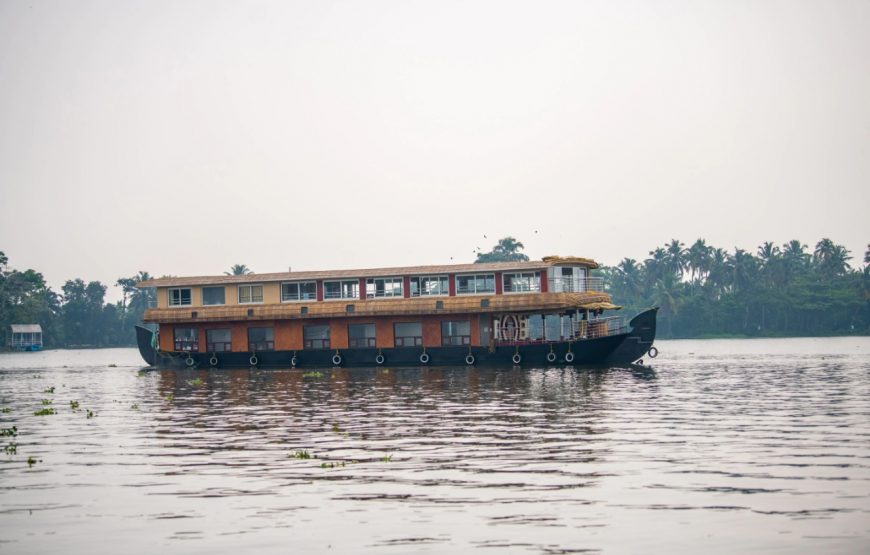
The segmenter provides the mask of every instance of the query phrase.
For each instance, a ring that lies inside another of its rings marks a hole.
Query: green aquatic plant
[[[55,387],[53,386],[50,387],[43,390],[44,395],[45,394],[53,394],[55,391]]]
[[[79,410],[79,401],[75,400],[70,400],[69,405],[70,403],[70,408],[74,411],[76,411],[78,408]]]
[[[9,428],[0,429],[0,437],[16,437],[18,434],[17,426],[13,426]]]
[[[111,363],[107,365],[109,366],[107,367],[111,368],[115,368],[118,366],[114,363]]]
[[[307,450],[298,450],[293,453],[289,457],[293,458],[306,460],[317,457],[313,455]]]
[[[46,405],[44,406],[50,405],[52,404],[52,400],[48,399],[42,399],[42,405]]]
[[[12,409],[9,407],[3,407],[0,411],[1,412],[5,414],[6,414],[10,413]]]
[[[385,453],[385,456],[378,460],[382,461],[380,462],[385,462],[387,463],[392,462],[393,453]]]
[[[321,463],[320,468],[332,468],[343,467],[347,466],[345,461],[336,461],[334,462],[325,462]]]
[[[27,463],[29,467],[31,467],[38,462],[42,462],[42,460],[40,459],[38,460],[31,456],[29,456],[27,460]]]
[[[139,405],[136,403],[135,403],[131,405],[131,409],[134,410],[139,410]]]
[[[303,377],[314,378],[319,378],[323,376],[323,374],[319,371],[311,371],[303,373]]]
[[[92,410],[88,409],[86,413],[86,417],[89,419],[94,417],[95,415],[95,414]]]
[[[44,408],[40,410],[34,412],[34,415],[37,416],[53,415],[56,414],[54,409],[49,407],[50,408]]]
[[[172,402],[174,401],[174,395],[172,394],[170,394],[166,396],[166,401],[171,403]]]
[[[201,378],[197,377],[197,378],[191,380],[187,380],[187,384],[191,386],[196,387],[202,386],[204,382]]]
[[[4,447],[4,452],[9,455],[12,455],[17,454],[17,446],[18,444],[14,442],[10,442],[7,446]]]
[[[331,428],[332,432],[339,433],[342,431],[337,423],[333,423]]]

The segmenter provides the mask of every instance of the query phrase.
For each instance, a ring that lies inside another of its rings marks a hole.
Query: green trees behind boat
[[[104,302],[107,286],[97,281],[86,282],[80,279],[69,280],[63,285],[61,295],[55,292],[46,284],[42,274],[31,269],[20,271],[8,267],[8,258],[0,251],[0,327],[2,336],[10,323],[37,323],[42,326],[44,340],[46,348],[69,346],[86,346],[101,347],[135,345],[134,325],[139,322],[153,295],[152,290],[139,290],[134,287],[140,281],[151,278],[147,272],[140,272],[135,276],[117,279],[116,285],[122,288],[123,300],[113,304]]]
[[[870,244],[864,256],[864,269],[858,270],[850,268],[851,252],[825,237],[812,250],[795,239],[780,246],[765,241],[754,254],[739,248],[731,252],[707,244],[700,238],[687,247],[676,239],[649,252],[650,257],[641,262],[627,257],[615,266],[599,270],[611,295],[630,312],[650,306],[659,306],[659,337],[745,336],[798,336],[870,333]]]

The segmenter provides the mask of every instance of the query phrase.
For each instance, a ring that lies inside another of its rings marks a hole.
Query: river
[[[248,552],[269,553],[588,553],[870,553],[870,338],[800,339],[658,341],[660,355],[643,369],[483,368],[141,371],[141,360],[134,349],[52,351],[0,355],[0,441],[0,553],[136,553],[159,550],[180,553]]]

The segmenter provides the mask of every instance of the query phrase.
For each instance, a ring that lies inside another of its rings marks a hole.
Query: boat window
[[[282,284],[282,301],[315,300],[316,298],[316,282],[312,281],[307,282],[291,282]]]
[[[231,329],[210,329],[206,330],[207,350],[209,352],[223,352],[232,350],[231,341]]]
[[[447,275],[441,276],[423,276],[410,278],[410,297],[424,296],[445,295],[449,295],[449,279]]]
[[[526,292],[540,292],[540,278],[538,274],[534,272],[503,274],[503,289],[505,293]]]
[[[250,351],[269,351],[274,350],[273,329],[272,327],[253,327],[248,329],[248,342]]]
[[[174,328],[174,351],[198,351],[198,328]]]
[[[308,325],[303,327],[304,349],[326,349],[330,348],[330,329],[328,325]]]
[[[456,275],[456,294],[470,294],[495,293],[495,274],[475,274],[473,275]]]
[[[348,325],[349,348],[376,347],[375,324],[371,323],[366,324],[352,324]]]
[[[239,304],[263,303],[263,285],[238,285]]]
[[[203,305],[225,305],[225,288],[222,286],[218,287],[202,287],[202,299]]]
[[[169,300],[169,306],[190,306],[192,297],[190,288],[171,288],[168,290]]]
[[[422,346],[423,342],[422,333],[422,323],[418,322],[409,322],[405,323],[398,323],[394,324],[395,347],[405,347]]]
[[[342,280],[340,281],[324,281],[323,283],[325,299],[355,299],[359,298],[359,280]]]
[[[470,345],[470,321],[444,321],[441,323],[442,345],[457,345],[461,346],[466,345]]]
[[[398,277],[396,278],[371,278],[366,280],[366,298],[395,297],[403,297],[403,279]]]

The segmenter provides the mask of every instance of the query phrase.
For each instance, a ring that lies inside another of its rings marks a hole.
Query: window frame
[[[326,350],[331,349],[331,328],[329,324],[311,324],[307,325],[303,325],[303,350]],[[326,339],[305,339],[305,330],[311,328],[326,328]],[[316,347],[314,346],[314,342],[319,342],[320,346]]]
[[[238,304],[242,305],[253,304],[263,304],[264,300],[264,288],[263,284],[239,284],[237,287],[237,294]],[[250,291],[250,301],[242,301],[242,289],[247,287]],[[254,300],[253,291],[254,287],[260,287],[260,300],[256,301]]]
[[[393,322],[393,330],[394,346],[397,348],[404,348],[423,347],[423,325],[422,321],[413,321],[411,322]],[[415,324],[420,326],[420,335],[409,336],[405,335],[401,336],[397,335],[396,330],[397,330],[396,325]],[[406,340],[411,339],[410,345]]]
[[[247,328],[247,341],[248,351],[253,352],[259,352],[274,351],[274,326],[251,326]],[[271,339],[268,339],[261,341],[252,342],[251,337],[251,331],[255,329],[264,329],[271,330]],[[265,345],[267,348],[252,348],[252,345]]]
[[[409,280],[410,298],[442,296],[449,296],[450,292],[450,277],[446,274],[437,274],[433,275],[411,276]],[[424,293],[421,284],[424,280],[435,280],[439,285],[438,289],[442,292],[434,293]],[[414,293],[414,286],[416,282],[417,288],[417,294]]]
[[[348,324],[348,348],[372,348],[376,347],[377,327],[374,322],[366,322],[364,323],[356,323]],[[366,335],[365,337],[359,338],[352,337],[350,330],[352,326],[362,326],[366,327],[371,326],[374,334],[371,336]],[[357,344],[357,342],[361,342],[363,344]]]
[[[366,281],[366,292],[365,290],[366,299],[381,298],[404,298],[404,278],[400,276],[398,277],[381,277],[367,278]],[[377,286],[376,281],[380,281],[384,281],[384,295],[377,295]],[[386,294],[388,282],[394,285],[390,294]],[[374,286],[374,293],[369,294],[369,285]],[[398,293],[394,293],[396,281],[398,284]]]
[[[195,327],[173,327],[173,350],[179,352],[199,352],[199,329]],[[179,330],[193,331],[193,338],[185,340],[185,338],[179,339],[178,334]],[[183,347],[186,343],[190,347],[188,348]],[[179,345],[183,345],[180,348]]]
[[[232,352],[232,328],[210,328],[205,330],[207,352]],[[209,332],[224,331],[229,332],[229,341],[209,341]],[[219,344],[223,347],[220,349],[214,349],[213,346]]]
[[[221,306],[226,305],[226,287],[218,285],[219,286],[202,286],[200,290],[201,296],[202,306]],[[205,303],[205,289],[218,289],[223,291],[223,302],[219,303]]]
[[[462,295],[492,295],[496,294],[496,286],[495,273],[468,273],[464,274],[459,274],[455,275],[454,282],[457,296]],[[471,278],[472,283],[474,283],[474,291],[468,291],[462,292],[459,285],[460,278]],[[484,282],[491,277],[493,286],[491,291],[489,290],[478,290],[477,283],[479,278],[483,278]]]
[[[317,300],[317,282],[314,280],[302,280],[300,281],[285,281],[280,283],[280,297],[282,303],[307,302]],[[285,298],[284,289],[285,285],[296,285],[297,289],[297,298]],[[313,296],[309,297],[302,297],[301,289],[303,285],[309,285],[314,284],[314,289]]]
[[[359,279],[338,279],[336,280],[323,280],[323,300],[326,301],[356,299],[360,299]],[[339,286],[340,296],[328,296],[327,289],[329,284],[333,284],[338,282]],[[355,283],[356,292],[356,296],[349,296],[345,295],[345,284],[350,284],[352,290]]]
[[[471,324],[470,320],[441,320],[441,342],[442,346],[471,346]],[[452,324],[466,324],[468,327],[468,335],[447,335],[444,333],[445,325],[450,325]],[[460,338],[459,342],[448,341],[448,338]]]
[[[167,289],[167,305],[171,308],[187,307],[193,305],[192,300],[192,287],[171,287]],[[188,291],[188,303],[181,303],[182,298],[179,293],[179,302],[174,304],[173,299],[173,291],[180,291]]]
[[[527,272],[508,272],[502,274],[502,289],[503,293],[508,294],[533,293],[537,293],[541,291],[541,277],[539,273],[534,271]],[[526,277],[530,278],[528,289],[514,290],[512,287],[508,288],[508,279],[514,277],[520,277],[521,280]],[[537,281],[537,288],[535,285],[535,281]]]

